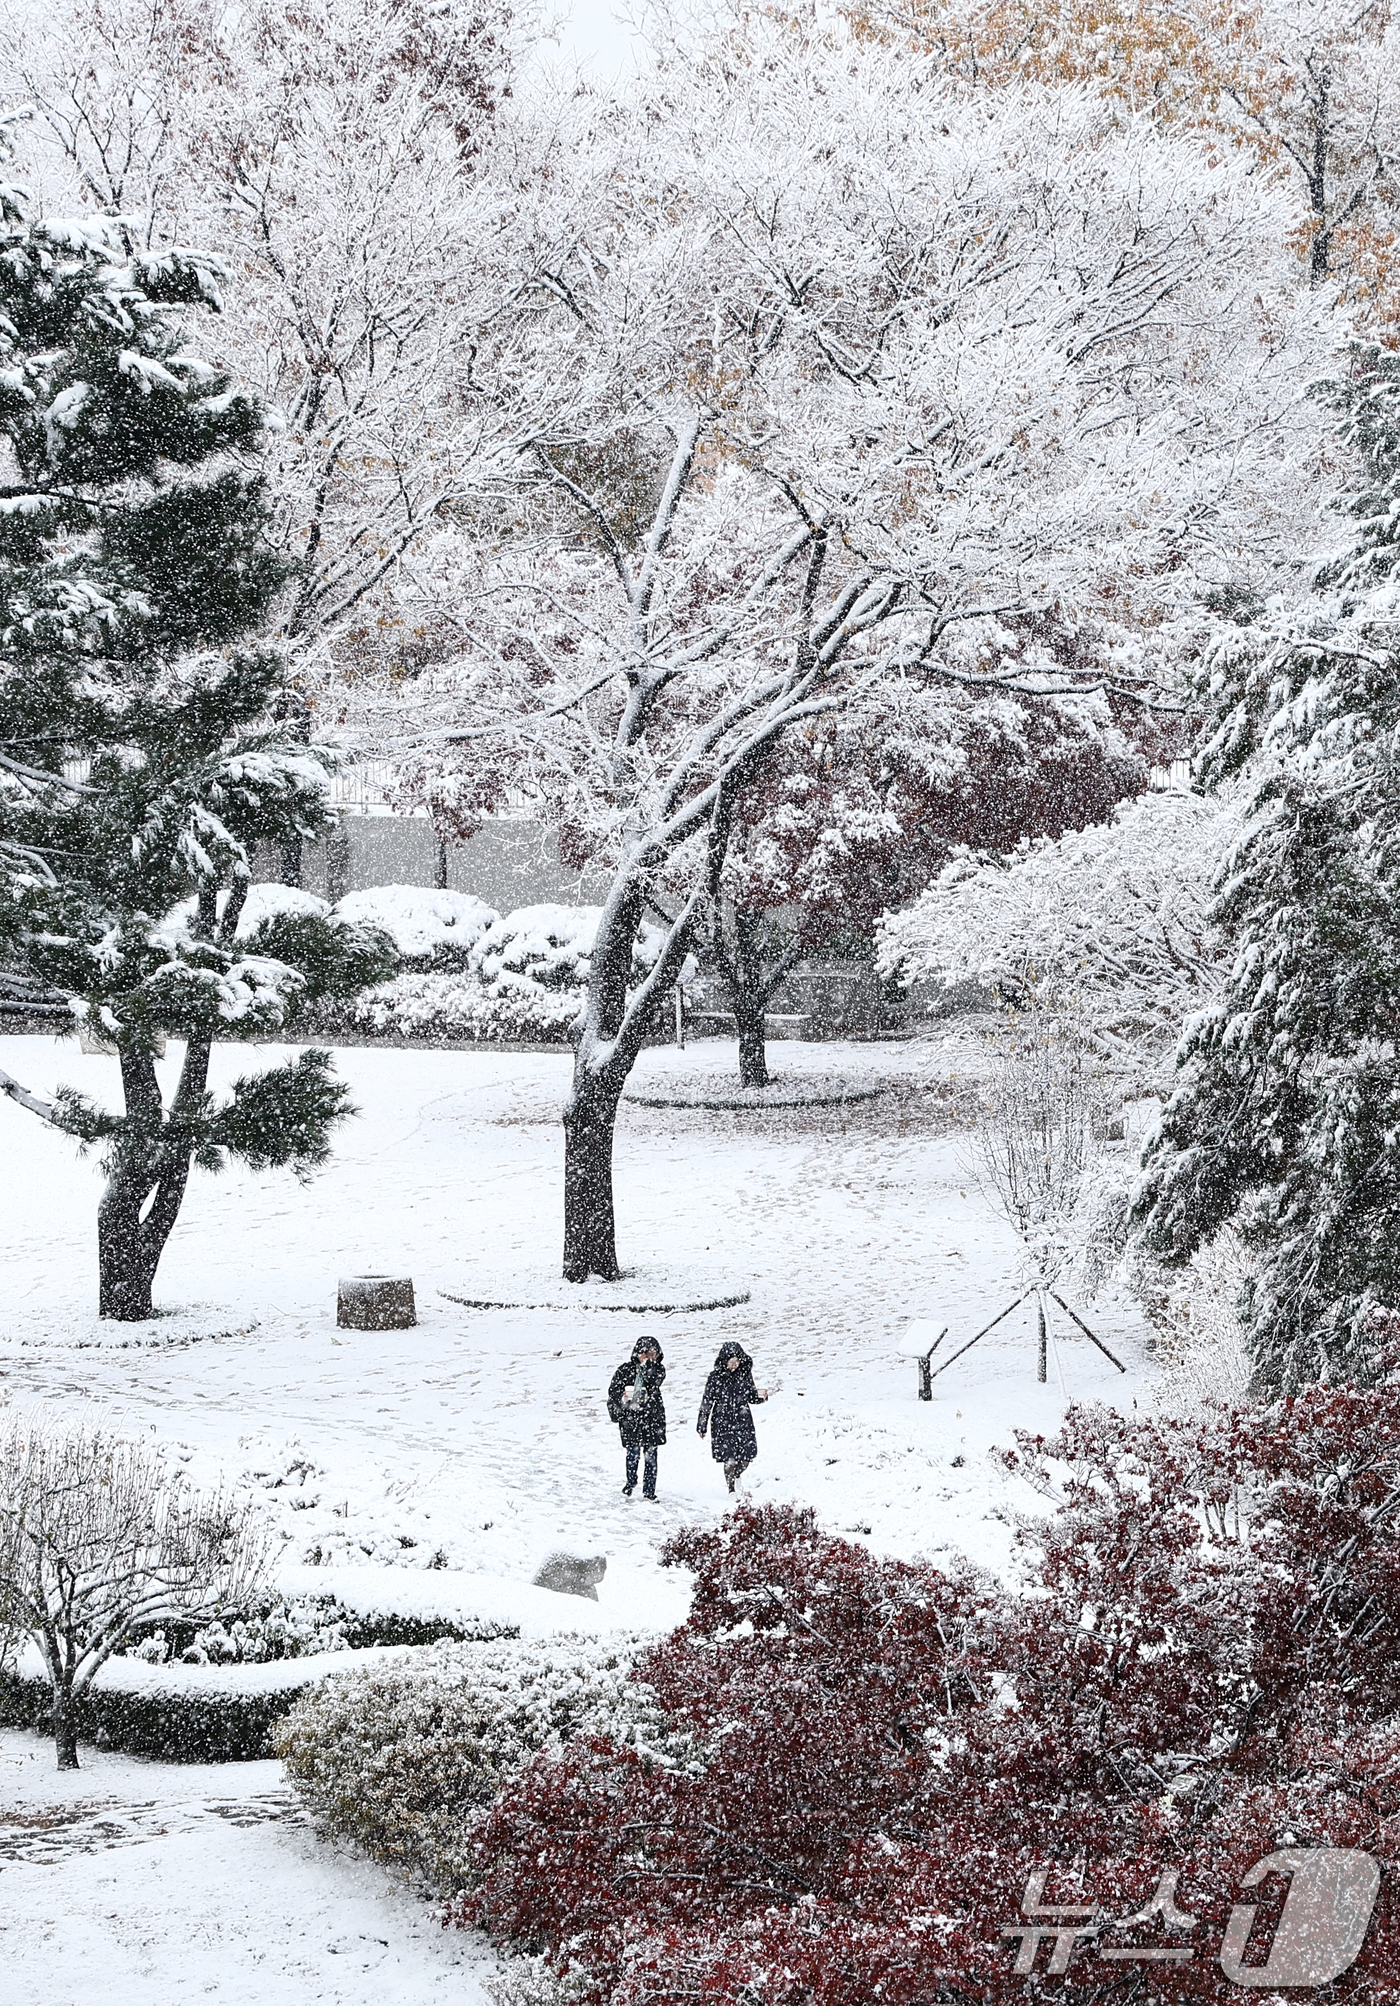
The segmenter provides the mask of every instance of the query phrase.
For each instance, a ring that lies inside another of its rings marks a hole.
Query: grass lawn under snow
[[[157,1280],[157,1302],[179,1314],[137,1330],[95,1325],[97,1168],[12,1102],[0,1101],[0,1207],[7,1253],[0,1386],[10,1398],[92,1399],[110,1416],[187,1450],[192,1475],[251,1481],[266,1495],[289,1563],[438,1565],[519,1584],[553,1545],[609,1556],[599,1613],[619,1623],[667,1626],[685,1614],[685,1582],[655,1564],[656,1543],[673,1528],[723,1511],[723,1480],[693,1426],[704,1378],[721,1341],[738,1337],[779,1394],[756,1414],[761,1449],[746,1486],[754,1498],[811,1502],[826,1525],[900,1556],[957,1548],[997,1565],[1009,1550],[998,1508],[1035,1502],[1010,1488],[987,1453],[1019,1427],[1052,1428],[1065,1405],[1053,1356],[1048,1387],[1036,1385],[1031,1312],[1012,1316],[916,1401],[914,1364],[896,1355],[908,1319],[927,1315],[968,1337],[1019,1292],[1016,1245],[971,1183],[955,1118],[967,1048],[931,1040],[885,1045],[776,1045],[774,1074],[883,1078],[892,1091],[870,1103],[768,1116],[623,1107],[616,1154],[620,1258],[749,1287],[744,1305],[678,1317],[580,1310],[471,1311],[445,1299],[470,1274],[554,1268],[561,1235],[559,1107],[569,1078],[567,1055],[344,1049],[337,1058],[359,1108],[327,1170],[305,1191],[284,1174],[195,1176]],[[474,1996],[480,1950],[369,1869],[323,1848],[284,1811],[274,1764],[194,1771],[94,1754],[79,1777],[50,1776],[51,1752],[32,1736],[7,1735],[0,1746],[0,1952],[18,1990],[67,2006],[101,1984],[110,2006],[144,2005],[153,1984],[225,2002],[412,2001]],[[607,1378],[643,1329],[665,1346],[669,1427],[657,1506],[621,1498],[621,1451],[603,1406]],[[1085,1340],[1060,1337],[1059,1360],[1069,1397],[1131,1400],[1147,1372],[1140,1325],[1124,1311],[1098,1307],[1091,1319],[1130,1368],[1124,1378]],[[337,1275],[390,1270],[414,1276],[420,1327],[377,1335],[336,1330]],[[115,1090],[116,1063],[43,1038],[0,1038],[0,1066],[42,1094],[65,1078],[98,1095]],[[645,1052],[633,1082],[726,1071],[732,1045]],[[219,1050],[213,1081],[286,1057],[286,1047]],[[105,1806],[51,1829],[51,1810]]]

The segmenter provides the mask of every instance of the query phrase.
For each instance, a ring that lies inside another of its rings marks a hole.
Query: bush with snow
[[[332,914],[332,907],[327,901],[302,889],[275,882],[259,882],[249,885],[239,914],[234,938],[239,941],[248,941],[264,921],[290,916],[326,919]],[[197,899],[190,898],[180,902],[167,914],[160,930],[173,938],[185,936],[196,921]],[[217,895],[217,917],[222,923],[230,894],[226,888]]]
[[[515,1775],[468,1840],[469,1884],[452,1906],[455,1919],[574,1978],[594,2006],[870,2006],[1100,2005],[1108,1999],[1228,2006],[1240,1992],[1216,1954],[1246,1873],[1280,1846],[1360,1848],[1396,1872],[1395,1781],[1400,1758],[1400,1542],[1400,1385],[1367,1390],[1315,1387],[1275,1407],[1249,1402],[1158,1419],[1077,1406],[1052,1438],[1024,1435],[1004,1462],[1048,1508],[1021,1522],[1021,1580],[1002,1585],[961,1564],[896,1561],[822,1532],[809,1508],[743,1506],[718,1524],[675,1534],[660,1554],[694,1578],[690,1619],[637,1665],[671,1720],[713,1758],[664,1766],[585,1736]],[[1036,1902],[1098,1911],[1099,1927],[1060,1971],[1043,1945],[1029,1974],[1006,1937]],[[1393,2000],[1400,1982],[1400,1941],[1389,1891],[1356,1963],[1329,2000]],[[1160,1972],[1162,1936],[1193,1953],[1161,1977],[1117,1979],[1098,1946]],[[509,2006],[552,2006],[519,1967]],[[1158,1905],[1173,1887],[1178,1915]]]
[[[319,1827],[432,1889],[446,1893],[464,1886],[467,1876],[465,1841],[506,1779],[537,1754],[557,1751],[577,1736],[600,1736],[633,1752],[671,1760],[672,1740],[653,1692],[630,1677],[637,1647],[563,1641],[556,1644],[442,1644],[415,1662],[327,1677],[297,1705],[276,1732],[275,1745],[294,1786]]]
[[[404,885],[387,885],[351,892],[335,906],[336,916],[356,924],[374,927],[389,935],[406,967],[414,972],[466,970],[480,938],[500,920],[500,913],[480,899],[466,893]]]
[[[167,1622],[145,1626],[120,1655],[158,1665],[174,1662],[200,1665],[273,1662],[348,1649],[349,1615],[331,1598],[289,1598],[280,1594],[262,1598],[244,1609],[222,1611],[209,1623],[180,1625]]]
[[[601,909],[595,906],[570,907],[546,903],[521,908],[498,921],[481,941],[473,963],[489,988],[531,984],[552,992],[579,991],[586,985]]]
[[[928,979],[949,988],[973,978],[1017,1002],[1039,988],[1072,993],[1097,1047],[1115,1058],[1155,1060],[1174,1047],[1185,1020],[1217,991],[1225,971],[1225,942],[1209,919],[1215,873],[1241,825],[1241,805],[1235,795],[1149,794],[1122,805],[1110,821],[1060,836],[1022,843],[1008,858],[959,854],[915,905],[883,920],[877,962],[882,973],[909,982]]]
[[[601,907],[536,904],[496,918],[480,933],[464,974],[450,973],[441,967],[412,969],[364,994],[354,1006],[352,1020],[358,1028],[391,1035],[458,1040],[565,1043],[583,1007]],[[640,984],[654,963],[665,935],[658,926],[643,922],[634,948],[631,981]]]
[[[473,974],[406,973],[365,993],[355,1005],[349,1019],[356,1029],[391,1037],[408,1037],[447,1042],[564,1043],[581,1006],[582,991],[552,993],[522,983],[501,993],[490,993]]]

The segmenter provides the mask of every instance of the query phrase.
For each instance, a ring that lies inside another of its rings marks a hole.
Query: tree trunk
[[[147,1180],[124,1174],[119,1164],[110,1177],[99,1207],[98,1222],[99,1286],[99,1318],[121,1321],[143,1321],[153,1316],[152,1289],[155,1267],[147,1265],[142,1256],[141,1207],[151,1188]]]
[[[593,1275],[612,1282],[621,1276],[616,1256],[612,1164],[613,1138],[619,1093],[599,1075],[579,1070],[564,1114],[565,1144],[565,1189],[564,1278],[579,1284]]]
[[[612,1161],[614,1126],[623,1087],[657,1008],[679,975],[695,920],[700,893],[693,893],[673,925],[662,952],[635,997],[629,999],[628,985],[645,884],[639,873],[624,871],[605,905],[594,942],[584,1009],[575,1032],[575,1058],[572,1090],[565,1109],[564,1278],[580,1284],[593,1275],[611,1282],[621,1278],[616,1253]],[[716,870],[723,859],[723,845],[718,846]]]
[[[765,996],[762,992],[744,991],[736,989],[733,993],[739,1048],[740,1085],[744,1088],[763,1088],[769,1084],[766,1060]]]
[[[57,1766],[60,1771],[77,1770],[79,1766],[77,1740],[77,1709],[72,1691],[59,1683],[53,1687],[52,1713],[51,1717],[57,1756]]]
[[[179,1213],[188,1180],[192,1150],[189,1141],[172,1144],[167,1138],[164,1109],[152,1056],[148,1052],[123,1050],[120,1055],[127,1117],[115,1148],[115,1159],[98,1212],[99,1317],[120,1321],[144,1321],[153,1315],[152,1286],[159,1261]],[[207,1079],[210,1045],[190,1042],[171,1111],[174,1118],[191,1117],[203,1098]]]
[[[716,960],[730,997],[738,1036],[740,1084],[744,1088],[764,1088],[770,1083],[766,1063],[766,1006],[786,965],[786,958],[777,970],[767,970],[764,959],[764,918],[758,913],[737,909],[732,914],[733,947],[731,952],[720,930],[714,942]]]

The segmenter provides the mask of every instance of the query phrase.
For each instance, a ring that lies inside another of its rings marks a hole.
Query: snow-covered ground
[[[496,1271],[552,1279],[561,1232],[559,1109],[569,1074],[567,1055],[346,1049],[338,1057],[359,1109],[327,1170],[306,1190],[284,1175],[196,1176],[158,1277],[157,1298],[178,1313],[135,1331],[94,1322],[96,1168],[15,1104],[0,1100],[0,1208],[7,1250],[0,1395],[90,1401],[187,1457],[193,1473],[254,1483],[279,1525],[287,1563],[429,1565],[526,1583],[551,1547],[609,1557],[598,1613],[620,1624],[669,1625],[685,1612],[686,1584],[654,1557],[665,1533],[724,1509],[723,1481],[693,1426],[703,1381],[721,1341],[738,1337],[755,1357],[757,1383],[781,1389],[757,1414],[761,1454],[745,1484],[750,1497],[811,1502],[825,1524],[894,1554],[961,1552],[999,1566],[1009,1551],[1003,1512],[1035,1503],[1011,1487],[990,1452],[1018,1427],[1052,1428],[1069,1396],[1132,1400],[1150,1373],[1141,1329],[1126,1311],[1097,1308],[1090,1320],[1130,1369],[1123,1377],[1086,1340],[1062,1329],[1047,1387],[1037,1385],[1030,1311],[1011,1316],[917,1401],[915,1365],[898,1352],[913,1317],[951,1326],[945,1354],[1019,1294],[1017,1247],[973,1184],[956,1118],[972,1056],[965,1042],[773,1046],[775,1074],[887,1081],[879,1100],[770,1115],[623,1106],[616,1153],[620,1257],[648,1271],[714,1277],[751,1295],[734,1308],[665,1317],[581,1307],[474,1311],[448,1299]],[[13,1973],[57,2006],[88,1995],[96,1977],[115,2006],[174,1982],[222,2001],[428,2001],[447,1986],[473,1997],[480,1951],[434,1927],[429,1910],[281,1818],[273,1765],[193,1771],[96,1755],[78,1779],[49,1776],[50,1753],[31,1736],[9,1735],[0,1752],[0,1805],[106,1804],[119,1824],[143,1805],[141,1828],[93,1850],[8,1845],[36,1827],[0,1824],[0,1946]],[[644,1329],[665,1346],[669,1427],[657,1505],[621,1498],[621,1455],[603,1403],[608,1376]],[[335,1327],[336,1277],[369,1271],[413,1275],[421,1323],[411,1331],[363,1334]],[[100,1096],[115,1091],[116,1062],[47,1039],[0,1039],[0,1066],[41,1094],[65,1078]],[[732,1044],[645,1052],[635,1082],[723,1076]],[[288,1057],[285,1046],[220,1050],[216,1080]],[[264,1815],[242,1824],[214,1805],[262,1799]]]

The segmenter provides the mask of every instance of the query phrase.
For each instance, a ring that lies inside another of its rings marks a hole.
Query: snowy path
[[[0,1332],[0,1396],[91,1399],[187,1455],[193,1475],[244,1477],[264,1488],[292,1560],[391,1561],[527,1579],[551,1545],[608,1555],[603,1605],[630,1622],[668,1624],[684,1614],[686,1584],[654,1558],[662,1535],[724,1509],[723,1483],[693,1425],[703,1381],[720,1341],[739,1337],[778,1396],[757,1412],[760,1446],[749,1495],[813,1503],[824,1523],[898,1555],[958,1549],[997,1565],[1009,1552],[1004,1507],[1029,1507],[988,1453],[1017,1427],[1052,1428],[1065,1405],[1057,1381],[1037,1386],[1029,1313],[1012,1317],[916,1401],[914,1365],[896,1354],[908,1319],[931,1315],[966,1337],[1018,1294],[1016,1247],[972,1186],[947,1107],[949,1051],[913,1045],[775,1047],[776,1070],[891,1078],[895,1090],[875,1102],[775,1116],[624,1107],[616,1152],[621,1256],[700,1264],[752,1289],[746,1305],[687,1316],[468,1310],[441,1296],[483,1260],[517,1268],[534,1250],[551,1269],[560,1236],[558,1113],[569,1066],[565,1056],[346,1049],[338,1058],[363,1115],[345,1129],[334,1162],[306,1191],[284,1176],[197,1176],[158,1278],[158,1298],[184,1311],[148,1335],[225,1332],[206,1341],[116,1348],[122,1334],[93,1323],[95,1169],[11,1102],[0,1103],[0,1197],[14,1307]],[[38,1979],[51,1956],[114,1975],[113,2006],[180,1972],[179,1933],[232,1946],[204,1987],[222,2000],[427,2000],[464,1982],[462,1942],[443,1942],[424,1909],[282,1820],[240,1827],[205,1809],[183,1831],[82,1854],[60,1870],[0,1853],[0,1899],[19,1966]],[[666,1346],[669,1429],[657,1505],[621,1499],[618,1441],[602,1407],[607,1376],[644,1328]],[[333,1321],[337,1274],[392,1269],[415,1277],[421,1324],[406,1333],[342,1333]],[[1124,1379],[1081,1338],[1058,1347],[1068,1393],[1129,1401],[1145,1376],[1141,1332],[1129,1316],[1103,1311],[1093,1319],[1132,1370]],[[112,1093],[116,1064],[43,1039],[2,1039],[0,1065],[42,1093],[64,1077],[99,1095]],[[253,1764],[197,1776],[200,1803],[268,1795],[276,1770]],[[722,1064],[725,1047],[644,1053],[639,1078]],[[114,1801],[166,1804],[168,1767],[135,1764]],[[285,1047],[218,1052],[222,1076],[286,1058]],[[364,1937],[375,1952],[361,1977],[357,1952],[323,1947]],[[145,1921],[117,1921],[129,1899]],[[245,1905],[269,1904],[260,1927]]]
[[[476,1938],[440,1927],[432,1907],[390,1886],[379,1871],[324,1849],[292,1811],[275,1762],[181,1768],[86,1751],[80,1775],[57,1776],[47,1746],[28,1735],[0,1734],[0,1952],[11,1998],[44,2000],[47,2006],[147,2006],[152,1997],[208,1998],[223,2006],[423,2006],[440,1998],[461,2006],[485,2006],[479,1978],[491,1963]]]

